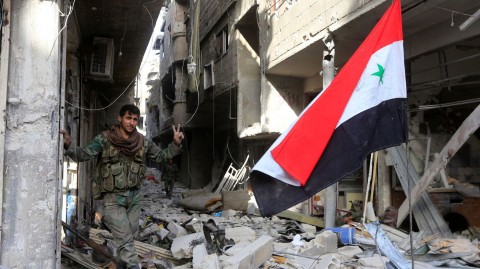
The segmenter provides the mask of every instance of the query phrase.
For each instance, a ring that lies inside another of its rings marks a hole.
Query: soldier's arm
[[[92,140],[84,147],[78,147],[77,145],[71,144],[69,146],[66,150],[64,155],[68,156],[74,160],[74,161],[79,162],[87,161],[93,158],[103,151],[104,139],[102,135],[100,135],[102,134],[98,135]]]
[[[177,146],[175,143],[171,142],[168,146],[168,147],[162,150],[156,144],[151,141],[146,140],[144,141],[149,144],[147,146],[147,150],[146,154],[148,158],[154,161],[159,163],[163,163],[167,162],[167,160],[172,158],[177,155],[179,155],[182,151],[182,146],[180,145]]]

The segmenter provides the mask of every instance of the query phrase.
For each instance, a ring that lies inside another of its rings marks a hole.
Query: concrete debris
[[[272,256],[273,252],[273,238],[266,236],[261,236],[260,238],[248,245],[241,251],[232,256],[227,257],[222,263],[224,269],[232,269],[253,268],[257,268],[261,265]]]
[[[193,257],[192,261],[193,267],[195,269],[201,269],[208,268],[217,269],[221,268],[219,260],[217,255],[213,254],[209,255],[206,248],[205,244],[201,244],[196,246],[193,248]]]
[[[359,262],[360,267],[357,268],[377,268],[381,269],[383,268],[387,268],[386,265],[389,261],[390,260],[386,257],[377,255],[376,256],[363,258],[360,259]]]
[[[162,188],[162,182],[150,179],[143,181],[144,199],[142,203],[142,209],[139,234],[135,244],[143,268],[154,268],[201,269],[205,268],[222,269],[262,268],[281,269],[291,269],[310,268],[314,269],[355,268],[410,268],[412,257],[416,268],[442,268],[480,266],[480,252],[478,240],[480,228],[472,227],[462,233],[466,236],[455,239],[440,238],[436,235],[426,236],[422,231],[412,234],[414,250],[410,249],[410,235],[391,226],[395,209],[388,209],[379,219],[385,224],[377,224],[369,233],[363,225],[350,219],[340,227],[324,229],[322,219],[287,210],[273,217],[258,217],[254,199],[246,191],[215,194],[198,191],[191,191],[178,185],[174,187],[172,199],[166,199],[166,195]],[[98,264],[92,262],[87,250],[84,255],[78,252],[79,247],[72,248],[62,245],[62,254],[87,268],[101,268]],[[107,242],[115,252],[116,246],[107,230],[91,228],[90,235],[97,243]],[[232,205],[224,202],[232,197],[237,197],[242,204]],[[208,207],[219,202],[224,204],[220,209],[210,212]],[[395,262],[385,255],[389,252],[395,252]],[[248,207],[255,207],[254,214],[249,214]],[[357,212],[356,208],[352,207],[351,212]],[[248,198],[248,206],[244,205]]]
[[[172,243],[171,248],[172,255],[177,259],[190,258],[192,258],[193,252],[193,247],[196,245],[201,244],[206,242],[206,240],[203,233],[192,233],[194,234],[190,234],[183,236],[175,238]]]
[[[255,231],[248,227],[242,226],[241,227],[237,227],[227,228],[225,231],[225,237],[231,239],[232,239],[237,243],[244,241],[251,242],[252,242],[256,239],[256,235]]]

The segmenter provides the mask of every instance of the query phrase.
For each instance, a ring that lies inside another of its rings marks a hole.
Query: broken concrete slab
[[[315,234],[317,231],[315,226],[304,223],[302,223],[300,224],[303,229],[306,233],[310,233]]]
[[[196,245],[207,242],[206,241],[203,233],[192,233],[194,234],[190,234],[183,236],[175,238],[172,243],[171,250],[172,255],[177,259],[192,258],[193,252],[193,247]]]
[[[251,242],[245,241],[241,241],[237,243],[231,247],[226,250],[224,254],[225,254],[228,256],[232,256],[239,252],[243,250],[249,245],[251,244]]]
[[[337,253],[338,253],[346,257],[347,258],[353,258],[357,255],[363,252],[363,250],[358,246],[345,246],[337,249]]]
[[[193,260],[192,258],[193,269],[202,269],[207,268],[216,269],[220,269],[220,263],[217,255],[213,254],[209,255],[206,247],[203,243],[199,245],[198,245],[193,248]]]
[[[314,240],[307,242],[301,251],[302,255],[313,256],[317,256],[322,255],[328,253],[336,252],[338,247],[337,241],[338,243],[337,235],[331,231],[325,230],[321,233],[316,235]]]
[[[273,252],[273,238],[268,236],[262,236],[252,243],[247,246],[244,250],[236,254],[225,259],[222,263],[224,269],[234,269],[253,268],[257,268],[261,265],[271,257]]]
[[[387,257],[377,255],[377,256],[362,258],[358,260],[359,267],[356,268],[360,268],[364,269],[368,268],[376,268],[381,269],[386,268],[385,265],[386,263],[390,261]]]
[[[250,228],[245,226],[244,226],[239,227],[227,228],[225,230],[225,237],[229,239],[233,239],[235,243],[237,243],[243,241],[252,242],[256,239],[256,235],[255,231]]]
[[[190,232],[196,233],[199,232],[203,232],[203,225],[197,218],[193,218],[192,220],[185,225],[185,228]]]
[[[177,223],[173,222],[169,222],[167,226],[167,230],[171,233],[168,234],[168,237],[172,240],[177,237],[188,235],[189,233],[185,228],[181,226]]]
[[[248,202],[250,198],[250,195],[249,195],[247,190],[241,190],[239,191],[222,191],[221,194],[222,194],[223,208],[224,210],[229,209],[231,209],[245,212],[246,211],[247,211],[248,206]]]

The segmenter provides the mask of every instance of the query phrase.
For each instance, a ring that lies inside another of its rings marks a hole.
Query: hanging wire
[[[68,23],[68,19],[72,12],[74,8],[75,2],[75,0],[74,0],[72,5],[69,8],[68,14],[65,16],[63,12],[62,12],[58,9],[58,5],[57,8],[58,10],[61,15],[66,17],[64,21],[64,25],[63,26],[59,31],[55,39],[49,54],[47,58],[47,60],[49,59],[51,55],[59,37],[62,31],[67,27]],[[2,6],[2,18],[3,16],[3,4]]]
[[[146,6],[145,5],[153,3],[157,1],[158,0],[153,0],[151,1],[146,3],[142,3],[144,4],[142,5],[145,9],[149,15],[151,20],[152,30],[154,27],[153,18],[150,12]]]

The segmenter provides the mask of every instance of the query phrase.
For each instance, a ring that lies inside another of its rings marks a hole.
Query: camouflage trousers
[[[167,197],[171,197],[173,190],[173,188],[175,183],[175,179],[173,178],[168,177],[164,178],[164,185]]]
[[[140,190],[132,189],[127,191],[115,193],[108,193],[104,194],[103,202],[104,214],[104,219],[106,226],[110,229],[117,247],[117,256],[121,261],[125,263],[127,268],[138,268],[139,262],[134,243],[134,238],[138,235],[139,227],[140,205],[140,201],[142,196]]]

